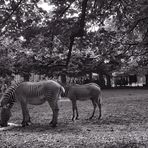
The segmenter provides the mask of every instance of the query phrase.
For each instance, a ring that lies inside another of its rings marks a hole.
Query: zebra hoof
[[[31,122],[23,122],[22,125],[22,127],[24,127],[28,126],[32,124]]]
[[[88,118],[88,120],[92,120],[93,117],[89,117],[91,118]]]
[[[51,125],[53,124],[53,121],[52,121],[48,124]]]
[[[7,124],[0,124],[1,127],[7,127],[9,125]]]
[[[99,115],[98,120],[102,119],[101,118],[101,115]]]
[[[54,128],[55,127],[57,127],[57,123],[54,123],[52,120],[49,124],[50,126]]]
[[[73,116],[71,120],[74,122],[74,118]]]
[[[22,127],[25,127],[26,125],[27,124],[22,124]]]
[[[53,128],[56,128],[57,126],[57,124],[51,124],[52,129]]]

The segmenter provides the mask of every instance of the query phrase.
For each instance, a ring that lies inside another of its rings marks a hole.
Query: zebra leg
[[[21,102],[22,115],[23,115],[22,127],[24,127],[30,125],[31,121],[30,120],[29,110],[28,112],[27,104],[23,102]]]
[[[76,103],[76,101],[74,100],[72,100],[72,110],[73,112],[72,121],[74,121],[75,117]]]
[[[55,101],[56,100],[53,101],[49,100],[48,102],[51,108],[53,113],[52,120],[50,123],[52,126],[52,127],[56,127],[57,125],[58,117],[59,109],[57,100]]]
[[[96,103],[93,98],[91,99],[93,106],[93,111],[91,117],[89,119],[91,120],[94,116],[96,108],[96,105],[97,107]]]
[[[76,107],[76,120],[79,120],[79,115],[77,105],[77,103],[75,107]]]
[[[101,100],[100,96],[96,101],[97,104],[99,109],[99,115],[98,119],[100,119],[102,115],[101,106],[101,102],[100,98]]]

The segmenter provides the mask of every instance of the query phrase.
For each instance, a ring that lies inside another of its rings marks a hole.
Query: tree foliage
[[[8,69],[4,65],[0,66],[16,73],[28,73],[33,72],[52,76],[54,74],[58,75],[63,72],[71,76],[77,75],[84,75],[90,72],[96,72],[101,71],[106,74],[110,74],[115,70],[127,66],[127,67],[131,66],[128,64],[132,57],[137,60],[139,65],[146,66],[148,62],[147,54],[148,36],[148,28],[147,23],[148,19],[147,15],[148,7],[148,2],[145,0],[138,1],[132,0],[81,0],[83,1],[75,0],[29,0],[24,1],[20,0],[2,0],[0,3],[0,35],[1,52],[3,52],[6,48],[8,51],[5,56],[1,56],[1,63],[5,60],[14,60],[10,64],[15,63],[14,66],[8,65]],[[51,8],[51,10],[46,11],[41,5],[43,2]],[[4,43],[8,39],[11,43]]]

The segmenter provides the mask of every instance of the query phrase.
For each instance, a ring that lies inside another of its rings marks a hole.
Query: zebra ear
[[[4,105],[3,108],[7,109],[11,109],[13,105],[14,104],[7,103],[9,104]]]
[[[2,106],[2,104],[0,107],[5,108],[3,109],[7,109],[10,108],[10,104],[6,104]]]
[[[2,107],[6,109],[7,109],[11,107],[11,105],[9,104],[7,104]]]
[[[7,107],[7,105],[3,105],[2,108],[6,109]]]

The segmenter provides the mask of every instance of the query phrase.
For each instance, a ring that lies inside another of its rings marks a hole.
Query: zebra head
[[[8,120],[10,119],[11,115],[11,111],[12,103],[9,102],[9,100],[5,99],[3,95],[0,101],[1,112],[0,115],[0,126],[4,127],[7,126],[8,126]]]
[[[0,117],[1,118],[0,121],[0,125],[3,126],[7,126],[8,120],[10,119],[11,115],[11,109],[15,101],[15,92],[17,88],[21,82],[19,83],[14,84],[9,87],[8,88],[4,93],[1,98],[0,103],[1,108],[2,106]]]
[[[13,103],[9,98],[4,95],[3,95],[0,100],[0,107],[5,108],[11,108],[13,104]]]
[[[1,116],[0,122],[0,126],[4,127],[8,126],[8,120],[9,120],[11,116],[11,112],[10,108],[6,108],[2,107],[1,112],[0,118]]]

